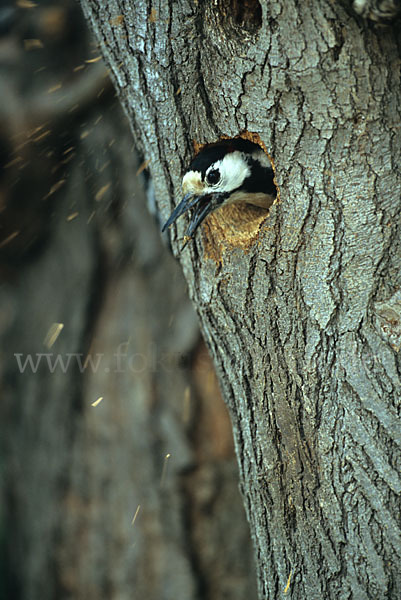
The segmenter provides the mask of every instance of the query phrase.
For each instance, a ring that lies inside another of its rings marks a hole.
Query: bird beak
[[[162,228],[162,233],[169,227],[183,214],[193,207],[199,199],[199,196],[197,196],[192,193],[187,193],[184,197],[180,203],[176,207]]]
[[[187,193],[182,200],[174,210],[162,228],[163,231],[175,222],[179,217],[190,209],[194,209],[185,236],[186,240],[193,238],[196,231],[205,218],[209,214],[217,208],[223,203],[227,196],[225,193],[217,193],[197,196],[192,193]]]

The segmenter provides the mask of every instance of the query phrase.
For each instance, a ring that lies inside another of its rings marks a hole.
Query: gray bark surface
[[[279,1],[269,2],[164,3],[81,0],[83,9],[99,41],[138,144],[149,163],[161,215],[166,218],[179,195],[181,173],[193,153],[192,145],[246,132],[258,133],[273,158],[280,195],[268,216],[248,207],[224,210],[210,217],[195,241],[179,258],[231,413],[242,491],[255,547],[260,598],[277,599],[287,592],[295,599],[397,599],[401,596],[400,465],[400,286],[401,282],[400,71],[399,30],[375,29],[355,15],[348,3]],[[180,222],[172,246],[177,250],[186,224]]]

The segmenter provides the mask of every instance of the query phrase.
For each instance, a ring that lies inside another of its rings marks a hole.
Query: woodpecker
[[[222,140],[216,143],[205,146],[193,159],[183,177],[182,186],[184,197],[174,210],[164,225],[162,231],[169,227],[184,213],[191,210],[191,216],[184,240],[184,248],[190,239],[194,237],[196,231],[207,215],[219,208],[228,204],[244,202],[268,209],[272,204],[276,196],[276,188],[273,181],[274,175],[270,160],[260,146],[246,139],[240,138]]]

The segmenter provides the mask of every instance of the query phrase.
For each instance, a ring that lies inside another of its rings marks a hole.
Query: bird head
[[[199,226],[210,213],[225,205],[240,202],[246,202],[268,208],[273,202],[276,194],[276,190],[273,180],[274,175],[269,159],[260,146],[242,138],[237,138],[218,142],[204,147],[193,160],[184,175],[182,181],[183,199],[176,207],[163,227],[163,231],[170,226],[184,213],[191,211],[191,217],[185,236],[185,245],[194,235]]]

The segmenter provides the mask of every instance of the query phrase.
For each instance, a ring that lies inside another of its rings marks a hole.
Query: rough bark
[[[325,1],[215,2],[80,1],[98,39],[137,141],[148,161],[161,213],[165,218],[180,194],[180,174],[193,153],[192,142],[203,143],[246,131],[258,133],[274,160],[280,197],[267,217],[247,207],[215,213],[203,227],[203,234],[179,257],[231,413],[243,494],[256,552],[260,598],[279,598],[285,589],[298,599],[395,598],[401,597],[399,473],[400,329],[401,238],[400,209],[400,65],[398,29],[376,30],[352,12],[350,4]],[[172,245],[176,249],[186,223],[180,223]]]
[[[0,246],[1,433],[0,526],[0,596],[2,600],[120,599],[233,598],[256,597],[250,539],[240,495],[229,418],[217,388],[179,266],[161,241],[155,218],[147,210],[143,179],[134,176],[142,161],[132,149],[132,137],[99,62],[84,63],[97,57],[82,26],[82,13],[74,2],[42,3],[40,7],[28,4],[18,29],[0,42],[0,89],[8,101],[0,104],[0,191],[1,211]],[[47,22],[74,32],[73,41],[36,29]],[[26,53],[22,41],[28,36],[42,40],[44,48]],[[53,322],[65,325],[54,344],[44,341]],[[91,406],[101,395],[104,399],[96,406]],[[34,369],[25,362],[31,357]]]

